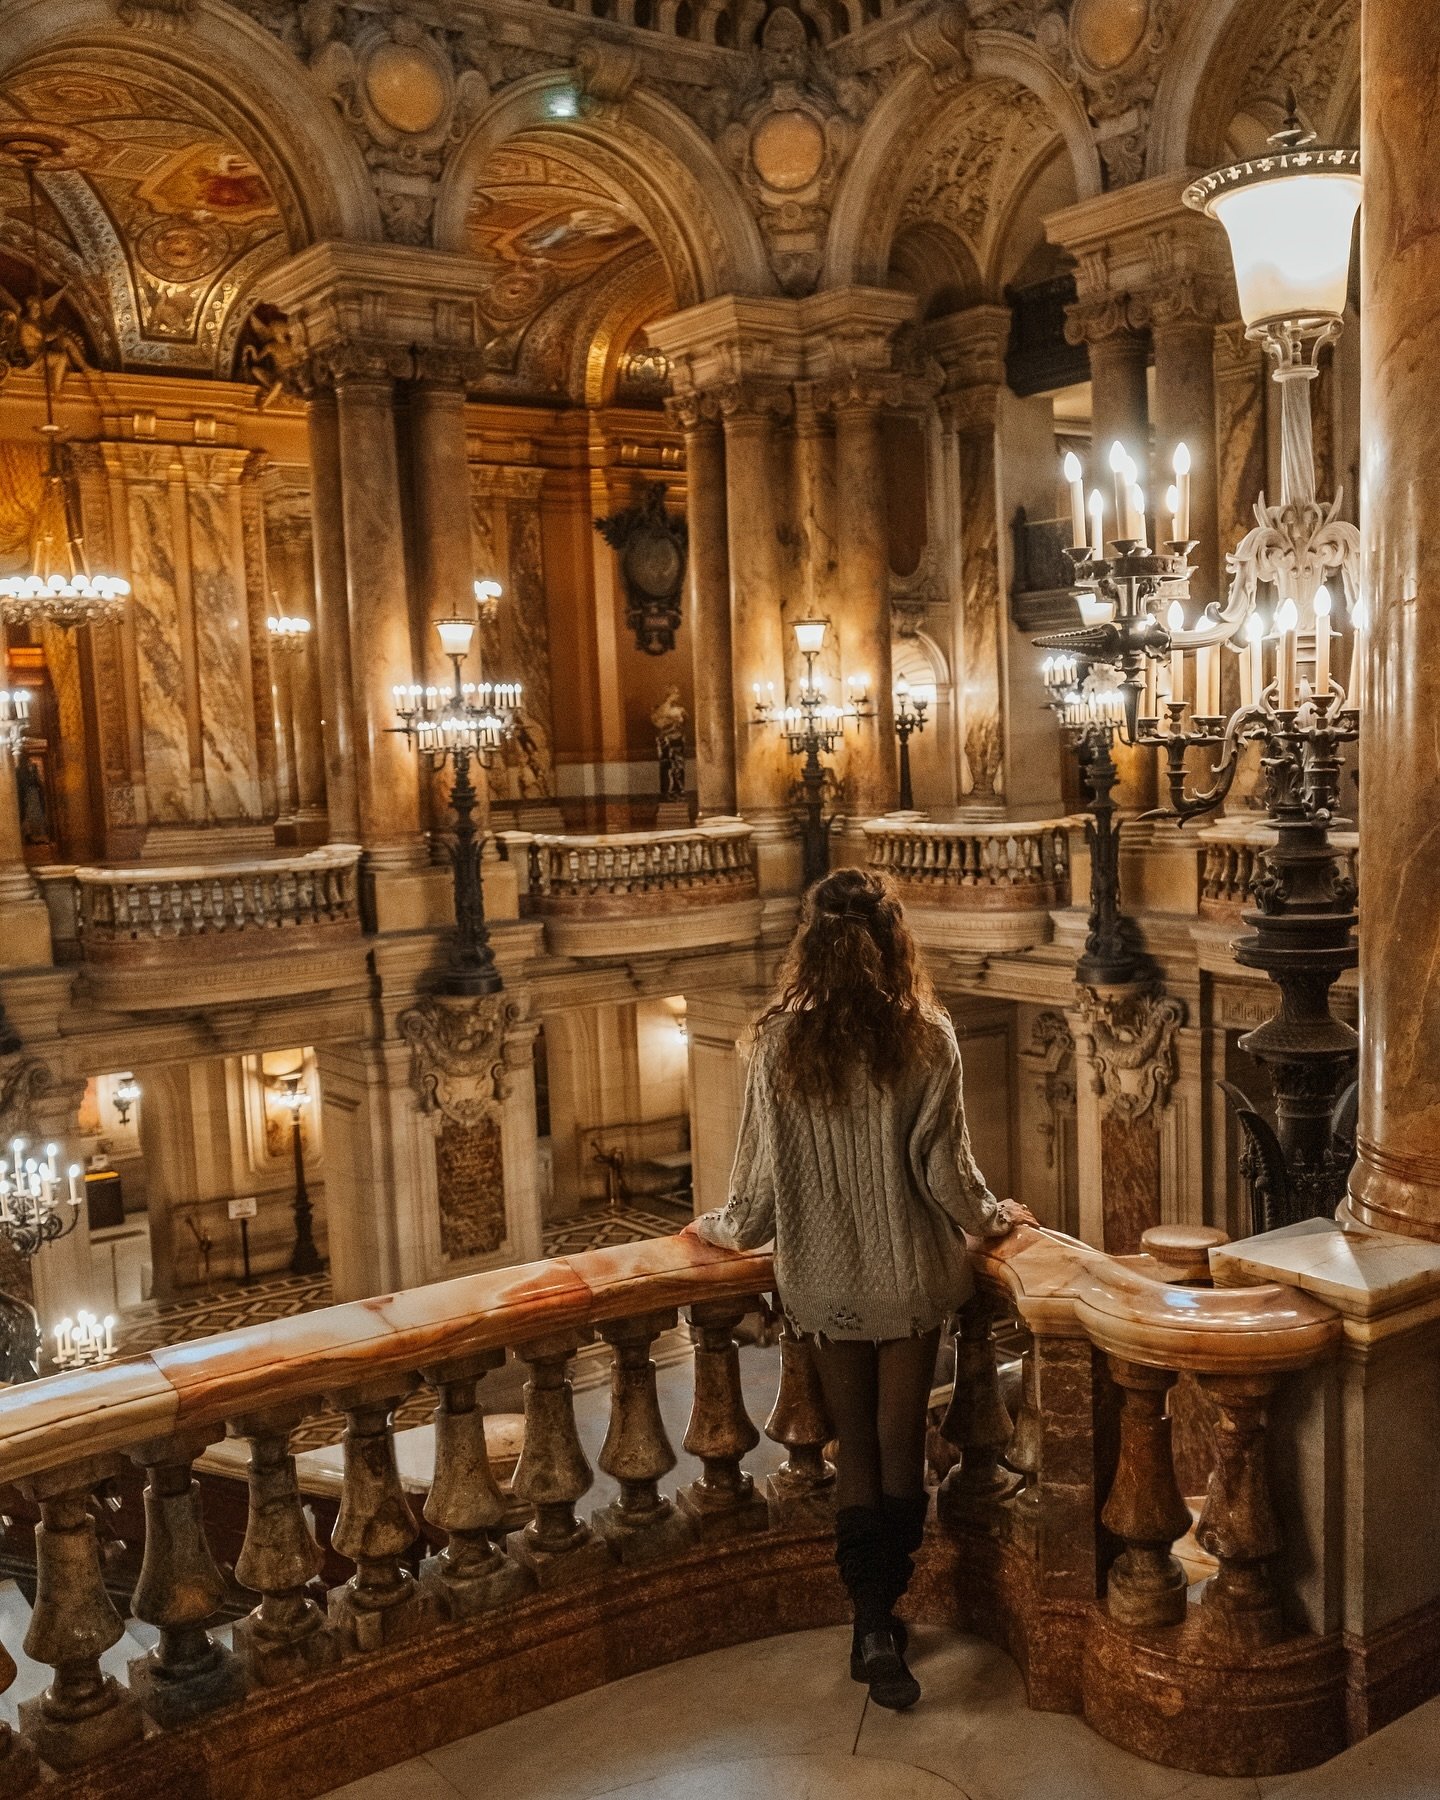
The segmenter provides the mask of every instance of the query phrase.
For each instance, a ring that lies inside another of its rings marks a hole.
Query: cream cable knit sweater
[[[843,1104],[777,1098],[775,1073],[785,1053],[786,1022],[773,1021],[759,1032],[751,1060],[728,1204],[696,1221],[705,1241],[737,1250],[757,1248],[774,1237],[777,1284],[786,1313],[801,1332],[837,1339],[886,1340],[927,1332],[970,1296],[974,1282],[962,1232],[1001,1236],[1008,1228],[972,1157],[963,1104],[961,1057],[952,1025],[942,1016],[943,1052],[932,1066],[917,1065],[889,1089],[877,1085],[859,1065]]]

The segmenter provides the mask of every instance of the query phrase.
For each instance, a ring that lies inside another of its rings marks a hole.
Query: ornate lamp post
[[[854,688],[845,708],[827,701],[822,678],[815,674],[815,663],[824,646],[829,622],[823,620],[802,620],[794,625],[795,641],[805,663],[797,705],[787,707],[777,716],[769,700],[762,700],[758,684],[754,688],[754,723],[780,725],[790,753],[804,758],[796,787],[802,815],[802,880],[806,888],[823,877],[828,869],[831,820],[824,813],[826,795],[833,782],[833,771],[820,761],[822,756],[832,754],[842,738],[846,723],[872,716],[864,689]]]
[[[912,688],[902,675],[894,686],[894,706],[895,728],[899,746],[899,806],[902,811],[914,810],[909,743],[911,736],[925,731],[926,713],[932,694],[927,688]]]
[[[311,1097],[301,1089],[301,1071],[285,1078],[285,1088],[277,1097],[277,1102],[290,1118],[295,1179],[295,1195],[293,1205],[295,1228],[295,1240],[289,1264],[290,1272],[297,1275],[314,1275],[323,1271],[324,1265],[313,1236],[313,1207],[309,1197],[304,1165],[302,1115]]]
[[[473,818],[479,796],[471,776],[472,764],[488,769],[505,740],[513,734],[522,691],[520,684],[465,683],[462,672],[477,627],[474,621],[457,617],[437,622],[436,630],[455,671],[450,690],[416,685],[394,688],[399,728],[433,771],[450,764],[455,772],[449,802],[457,821],[450,853],[454,875],[456,931],[440,990],[451,995],[476,996],[498,993],[503,986],[485,926],[479,838]],[[498,583],[476,583],[476,594],[482,605],[498,598]],[[495,591],[481,596],[481,586]]]
[[[1229,1089],[1247,1135],[1246,1165],[1256,1229],[1332,1213],[1343,1197],[1352,1150],[1345,1126],[1345,1087],[1357,1054],[1356,1034],[1330,1011],[1330,990],[1343,969],[1354,966],[1355,882],[1328,834],[1338,804],[1341,748],[1358,737],[1360,657],[1354,654],[1349,692],[1336,678],[1331,659],[1331,581],[1342,581],[1357,639],[1364,627],[1357,530],[1315,493],[1309,390],[1320,350],[1341,332],[1351,241],[1360,195],[1358,151],[1314,146],[1292,117],[1264,156],[1213,171],[1186,190],[1187,203],[1218,218],[1229,233],[1247,334],[1265,344],[1282,394],[1282,478],[1279,504],[1257,503],[1256,525],[1229,556],[1230,590],[1189,625],[1188,459],[1178,454],[1166,548],[1150,551],[1142,497],[1116,478],[1117,535],[1106,558],[1094,495],[1089,543],[1071,470],[1077,546],[1070,552],[1087,627],[1041,642],[1118,668],[1127,741],[1152,746],[1165,758],[1169,799],[1159,813],[1180,821],[1214,812],[1230,792],[1245,744],[1258,743],[1275,846],[1262,856],[1236,957],[1270,976],[1280,990],[1280,1011],[1239,1042],[1270,1069],[1277,1102],[1273,1127],[1237,1090]],[[1221,657],[1235,656],[1240,705],[1227,715],[1221,705]],[[1186,765],[1195,753],[1209,758],[1208,774],[1196,785]]]
[[[1112,753],[1115,736],[1124,726],[1123,703],[1114,671],[1101,665],[1082,672],[1079,658],[1063,656],[1047,658],[1042,671],[1051,707],[1075,749],[1089,804],[1085,830],[1090,859],[1090,910],[1085,948],[1076,966],[1076,981],[1091,987],[1121,986],[1134,981],[1142,962],[1129,936],[1120,907],[1119,880],[1120,826],[1112,793],[1119,777]]]

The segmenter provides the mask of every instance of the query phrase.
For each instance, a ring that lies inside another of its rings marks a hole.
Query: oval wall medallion
[[[1071,39],[1076,56],[1094,71],[1111,72],[1123,66],[1141,45],[1149,22],[1150,0],[1076,0],[1071,20]]]
[[[364,75],[366,95],[380,118],[393,129],[413,136],[427,132],[439,122],[449,99],[444,72],[426,51],[416,46],[389,43],[378,46],[365,61]]]
[[[780,192],[795,192],[809,185],[821,171],[825,154],[825,137],[820,125],[810,114],[796,109],[772,112],[759,122],[752,135],[750,149],[756,172],[769,187]]]

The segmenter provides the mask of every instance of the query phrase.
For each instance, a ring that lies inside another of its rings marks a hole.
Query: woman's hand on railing
[[[1018,1225],[1024,1224],[1040,1228],[1042,1223],[1026,1206],[1012,1198],[999,1201],[999,1220],[1009,1229],[1013,1229]]]

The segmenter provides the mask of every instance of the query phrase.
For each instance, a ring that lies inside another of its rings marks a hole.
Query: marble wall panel
[[[211,818],[220,821],[253,821],[262,818],[249,623],[240,522],[239,464],[244,452],[185,452],[187,467],[186,501],[190,541],[192,604],[205,796]]]
[[[962,746],[964,799],[974,803],[993,802],[1003,795],[1003,739],[1001,637],[1002,603],[996,481],[996,453],[993,421],[980,420],[975,427],[960,429],[958,464],[961,495],[962,630],[963,665],[957,673],[963,692]]]
[[[482,665],[486,679],[520,680],[524,690],[520,730],[490,777],[492,794],[499,801],[550,799],[555,796],[553,695],[539,496],[540,470],[473,465],[471,471],[472,524],[477,571],[492,572],[506,587],[495,624],[482,633]]]
[[[148,819],[156,824],[184,824],[192,821],[192,794],[188,687],[183,649],[186,630],[175,539],[175,521],[168,478],[169,451],[125,445],[123,462],[130,557],[131,615],[137,653],[141,734]]]

